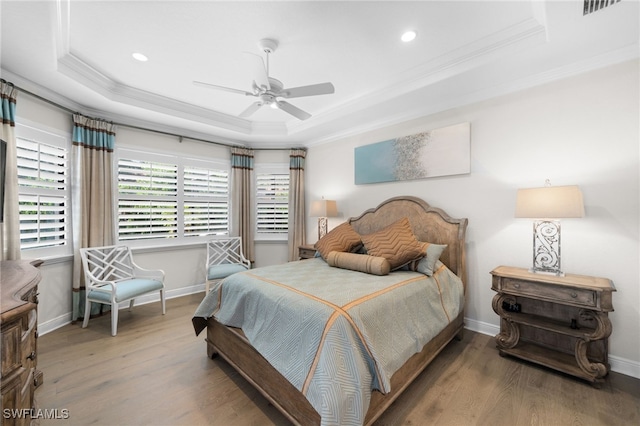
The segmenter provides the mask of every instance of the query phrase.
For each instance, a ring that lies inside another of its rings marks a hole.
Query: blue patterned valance
[[[290,152],[290,169],[299,169],[304,170],[306,153],[306,150],[302,149],[291,149]]]
[[[14,85],[3,80],[0,81],[1,103],[0,115],[3,124],[8,124],[13,127],[15,126],[16,108],[17,89],[14,86]]]
[[[73,132],[73,144],[83,146],[92,149],[105,150],[109,152],[113,152],[115,145],[115,125],[109,122],[80,115],[81,114],[73,114],[74,123]]]
[[[231,150],[231,164],[232,168],[236,168],[247,169],[252,170],[254,161],[254,152],[252,149],[237,147],[233,147]]]

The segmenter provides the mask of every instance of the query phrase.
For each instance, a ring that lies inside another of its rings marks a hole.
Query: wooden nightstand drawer
[[[315,257],[316,251],[313,245],[301,245],[303,246],[299,246],[299,258],[302,259],[309,259]]]
[[[502,284],[504,292],[518,295],[534,297],[538,299],[549,300],[558,303],[566,302],[570,304],[574,304],[591,307],[596,307],[597,303],[597,297],[596,292],[590,290],[556,286],[521,280],[508,278],[504,278]]]

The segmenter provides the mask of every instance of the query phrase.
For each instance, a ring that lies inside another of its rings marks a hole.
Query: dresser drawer
[[[5,378],[22,366],[22,360],[21,343],[22,329],[21,320],[19,317],[18,319],[2,325],[2,338],[1,347],[2,357],[0,377]]]
[[[509,278],[503,278],[502,287],[505,292],[517,295],[530,296],[535,298],[551,300],[557,303],[563,303],[588,307],[597,307],[597,292],[586,289],[580,289],[563,286],[559,286],[547,283],[540,283]]]

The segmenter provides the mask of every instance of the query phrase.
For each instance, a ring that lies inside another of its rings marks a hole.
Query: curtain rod
[[[110,122],[115,125],[132,129],[146,131],[161,134],[163,135],[177,137],[180,143],[182,143],[183,139],[188,139],[227,147],[231,148],[236,147],[247,148],[246,146],[229,144],[221,142],[212,141],[200,138],[187,136],[159,130],[146,128],[138,126],[115,122]],[[65,111],[71,114],[81,114],[80,112],[76,111],[55,102],[11,83],[7,82],[7,84],[10,84],[20,91]],[[250,149],[268,151],[276,151],[296,149],[300,149],[307,150],[303,147],[281,148],[255,148],[249,147]]]

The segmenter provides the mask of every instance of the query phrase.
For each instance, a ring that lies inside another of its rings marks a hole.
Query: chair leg
[[[162,309],[162,314],[164,315],[166,312],[165,299],[164,290],[162,289],[160,290],[160,294]]]
[[[116,303],[111,305],[111,312],[112,310],[111,318],[112,336],[116,336],[117,331],[118,311],[118,304]]]
[[[86,328],[88,325],[90,315],[91,311],[91,302],[87,299],[86,298],[85,304],[85,308],[84,317],[83,321],[82,328]]]
[[[131,310],[133,308],[134,304],[134,299],[131,299],[130,302],[129,306],[129,310]]]
[[[210,281],[207,279],[205,283],[205,294],[206,296],[209,292],[210,288]]]

